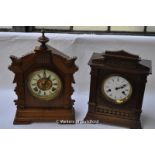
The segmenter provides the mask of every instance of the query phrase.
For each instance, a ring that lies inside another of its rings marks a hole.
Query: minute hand
[[[118,87],[114,88],[117,90],[122,89],[127,86],[126,85],[125,83],[123,86]]]

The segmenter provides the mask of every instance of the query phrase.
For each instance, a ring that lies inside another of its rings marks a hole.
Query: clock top
[[[105,51],[105,53],[103,53],[103,56],[105,60],[106,58],[109,59],[117,59],[122,60],[135,61],[139,61],[142,59],[137,55],[135,55],[127,52],[123,50],[119,50],[121,51]]]
[[[64,54],[56,49],[46,44],[49,40],[45,35],[45,33],[46,32],[42,31],[42,36],[38,38],[38,41],[42,44],[38,47],[35,47],[34,52],[32,53],[30,53],[19,58],[15,56],[10,56],[12,63],[9,67],[9,69],[15,73],[22,73],[31,68],[34,64],[40,66],[44,66],[49,64],[57,66],[58,69],[63,72],[69,74],[74,74],[78,69],[78,68],[75,64],[75,59],[76,61],[77,57],[69,57],[68,55]]]
[[[102,53],[94,53],[91,58],[89,62],[89,65],[92,67],[102,68],[110,70],[120,71],[129,73],[142,74],[151,74],[152,71],[151,62],[150,60],[146,60],[142,59],[137,55],[131,54],[123,50],[119,50],[121,51],[106,51]]]
[[[38,41],[41,43],[40,48],[41,49],[46,49],[47,48],[46,44],[49,40],[45,35],[45,31],[44,30],[40,31],[42,32],[42,36],[38,38]]]

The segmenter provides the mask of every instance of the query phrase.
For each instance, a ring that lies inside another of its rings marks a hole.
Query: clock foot
[[[15,119],[13,123],[15,125],[24,124],[22,125],[26,124],[24,125],[28,124],[31,124],[33,122],[26,120],[20,120],[22,119],[19,120],[15,118]]]
[[[142,127],[140,121],[137,122],[130,126],[130,129],[142,129]]]
[[[66,124],[73,124],[75,121],[75,113],[74,108],[70,109],[46,109],[32,108],[20,109],[22,108],[17,108],[17,110],[15,118],[13,124],[16,125],[25,124],[29,124],[35,122],[56,122],[61,124],[65,124],[65,122],[67,122]],[[63,121],[63,123],[60,122]]]

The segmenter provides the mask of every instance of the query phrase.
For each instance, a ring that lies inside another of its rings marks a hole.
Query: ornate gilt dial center
[[[46,91],[44,90],[49,90],[52,86],[52,81],[47,78],[41,78],[43,79],[39,79],[37,83],[37,85],[39,88],[40,89]]]

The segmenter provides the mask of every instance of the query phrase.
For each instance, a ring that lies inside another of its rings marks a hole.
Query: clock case
[[[40,47],[36,47],[33,53],[31,53],[20,58],[14,57],[16,56],[11,56],[12,63],[9,67],[10,70],[14,72],[15,76],[13,83],[16,83],[15,91],[18,97],[14,102],[17,107],[15,118],[13,124],[28,124],[34,122],[44,122],[60,120],[75,120],[75,114],[73,105],[75,101],[71,97],[74,91],[72,84],[75,83],[73,75],[79,68],[75,65],[76,56],[72,58],[45,44],[50,40],[44,35],[44,31],[41,37],[37,40],[41,43]],[[57,74],[60,78],[62,82],[63,87],[61,92],[59,96],[52,100],[47,101],[38,99],[31,94],[28,88],[28,83],[27,85],[29,75],[33,72],[41,69],[47,69],[51,70]]]
[[[130,128],[141,128],[140,116],[142,111],[142,106],[144,93],[148,75],[151,74],[151,61],[149,60],[141,60],[141,59],[138,55],[134,55],[126,52],[127,51],[120,50],[122,51],[107,51],[104,53],[94,53],[91,58],[89,62],[89,64],[91,68],[91,72],[90,95],[88,105],[88,112],[85,118],[85,120],[98,120],[102,123],[107,123],[122,126]],[[123,77],[129,81],[132,86],[132,94],[130,98],[123,104],[116,104],[111,101],[110,101],[102,94],[101,90],[102,82],[108,77],[112,75],[118,75]]]

